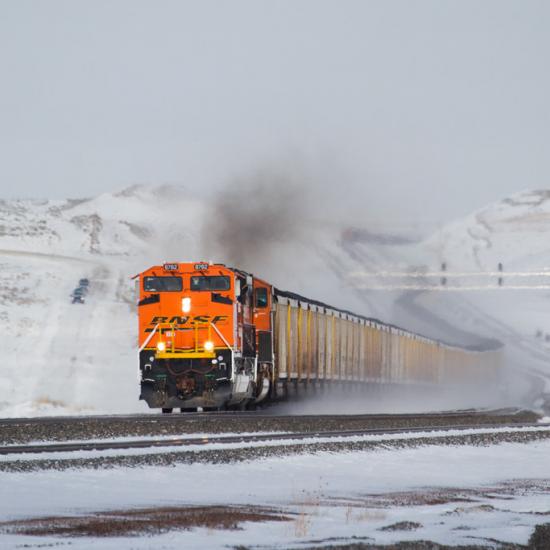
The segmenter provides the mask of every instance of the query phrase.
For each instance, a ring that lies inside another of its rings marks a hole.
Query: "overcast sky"
[[[521,189],[550,187],[550,2],[544,0],[370,1],[270,0],[233,1],[135,0],[0,0],[0,194],[4,197],[85,197],[139,183],[175,183],[210,190],[260,166],[298,163],[312,176],[380,216],[438,220],[457,216]]]

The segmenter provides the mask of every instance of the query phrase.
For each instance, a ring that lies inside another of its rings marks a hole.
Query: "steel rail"
[[[359,436],[404,434],[415,433],[436,433],[454,430],[458,431],[500,429],[508,429],[508,431],[519,431],[523,428],[537,427],[550,429],[550,424],[532,423],[512,423],[510,424],[450,425],[446,426],[429,426],[406,428],[383,428],[360,430],[319,431],[294,433],[290,432],[283,433],[204,437],[137,440],[123,441],[90,441],[66,443],[23,445],[10,445],[0,447],[0,455],[55,453],[65,452],[119,450],[174,447],[204,446],[210,444],[250,443],[260,442],[305,440],[309,439],[338,438],[347,438]]]
[[[211,418],[240,419],[247,418],[252,419],[296,419],[301,420],[325,418],[330,419],[362,419],[369,420],[388,419],[441,418],[488,416],[511,416],[525,412],[525,409],[503,409],[489,410],[469,409],[454,411],[415,413],[394,413],[332,414],[310,414],[298,415],[276,414],[254,411],[223,411],[191,412],[167,414],[161,414],[101,415],[64,416],[32,417],[6,418],[0,419],[0,425],[56,424],[75,423],[119,422],[129,422],[144,421],[153,423],[164,422],[183,422],[187,419],[191,420]]]

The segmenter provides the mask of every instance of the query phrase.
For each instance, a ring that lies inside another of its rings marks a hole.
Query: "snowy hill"
[[[0,208],[0,241],[2,249],[36,252],[85,258],[93,256],[128,256],[147,253],[152,239],[159,239],[166,230],[171,231],[171,236],[178,239],[196,236],[193,229],[201,215],[201,203],[187,194],[180,188],[172,186],[149,187],[136,185],[118,193],[102,195],[93,199],[57,201],[0,201]],[[182,213],[182,204],[185,208],[185,223],[177,223]]]
[[[381,236],[370,231],[352,229],[343,233],[341,242],[346,268],[340,274],[355,291],[361,302],[386,320],[436,338],[459,344],[477,344],[486,339],[495,339],[505,344],[506,384],[510,389],[510,399],[531,406],[530,397],[545,388],[550,393],[550,324],[548,313],[550,304],[550,190],[538,190],[519,193],[483,208],[469,216],[441,227],[424,239],[407,238],[407,234],[396,235],[391,233]],[[440,283],[444,275],[447,284]]]
[[[449,224],[429,239],[426,244],[432,251],[448,261],[450,266],[459,266],[465,270],[495,270],[499,262],[503,263],[505,270],[520,270],[528,267],[532,270],[542,269],[550,267],[550,243],[548,236],[550,229],[550,189],[519,193],[480,210],[465,219]]]
[[[223,238],[214,244],[210,233],[220,211],[181,188],[173,186],[134,186],[120,192],[83,200],[51,201],[0,201],[0,328],[5,336],[0,381],[0,416],[88,412],[145,412],[145,405],[137,400],[136,324],[132,276],[151,264],[169,260],[203,259],[234,263]],[[497,338],[509,344],[513,365],[544,374],[550,351],[544,336],[550,329],[545,317],[550,301],[550,290],[525,291],[435,292],[401,290],[408,278],[387,280],[383,274],[388,271],[414,272],[435,270],[445,260],[451,270],[475,271],[492,269],[501,261],[507,270],[539,270],[550,264],[550,248],[544,241],[550,225],[550,192],[522,193],[446,226],[427,238],[406,228],[354,227],[312,219],[264,244],[246,241],[238,230],[250,232],[250,222],[240,225],[237,216],[232,237],[246,243],[240,266],[291,290],[457,343],[470,343],[477,338]],[[70,294],[81,278],[90,278],[90,291],[85,304],[72,304]],[[380,274],[365,280],[350,275],[360,272]],[[374,285],[386,290],[371,290]]]

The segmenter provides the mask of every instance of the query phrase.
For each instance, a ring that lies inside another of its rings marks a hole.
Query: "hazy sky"
[[[316,0],[227,1],[141,0],[0,0],[0,195],[6,198],[88,196],[138,183],[176,183],[209,190],[259,166],[298,163],[311,175],[372,215],[437,220],[461,215],[517,190],[550,187],[550,2],[543,0],[324,1]],[[319,207],[328,206],[320,192]]]

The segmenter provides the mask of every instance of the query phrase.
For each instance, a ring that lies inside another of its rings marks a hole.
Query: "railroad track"
[[[121,450],[175,447],[204,446],[213,444],[256,443],[278,441],[293,442],[303,440],[317,440],[341,438],[351,438],[359,436],[422,433],[432,434],[453,431],[473,431],[478,434],[488,430],[511,431],[520,431],[526,428],[533,428],[550,429],[550,424],[532,423],[494,423],[492,424],[464,425],[426,426],[402,428],[392,428],[327,431],[237,435],[184,438],[178,437],[172,438],[117,441],[93,441],[20,445],[9,445],[0,447],[0,455],[32,454],[89,451]]]
[[[292,418],[292,415],[282,415],[257,411],[210,411],[206,412],[191,412],[168,414],[159,414],[103,415],[65,416],[7,418],[0,419],[0,425],[23,425],[73,423],[124,422],[149,422],[153,423],[178,421],[208,418],[271,419],[285,419]],[[371,420],[382,420],[389,419],[394,420],[424,418],[445,418],[478,416],[482,417],[491,416],[508,416],[525,412],[521,409],[507,408],[508,409],[487,410],[469,409],[454,411],[433,412],[425,413],[383,413],[346,415],[330,414],[324,415],[314,414],[298,415],[302,419],[317,419],[321,417],[328,419],[348,418]]]

